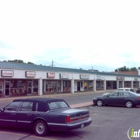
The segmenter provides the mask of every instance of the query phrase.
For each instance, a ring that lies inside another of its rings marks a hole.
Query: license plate
[[[84,124],[81,124],[81,128],[85,127],[84,126]]]

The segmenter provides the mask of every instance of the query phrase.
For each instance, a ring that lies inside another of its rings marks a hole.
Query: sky
[[[91,69],[96,69],[96,70],[109,72],[121,67],[125,66],[129,68],[136,67],[136,68],[140,67],[140,4],[140,0],[68,0],[0,0],[0,61],[19,59],[25,62],[31,62],[44,65],[49,66],[53,63],[55,67],[74,68],[78,69],[81,68],[86,70]]]

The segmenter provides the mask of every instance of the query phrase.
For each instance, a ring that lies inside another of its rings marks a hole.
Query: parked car
[[[89,111],[87,110],[77,109],[73,109],[67,104],[65,100],[61,99],[43,98],[29,98],[27,99],[17,99],[12,102],[3,108],[0,109],[0,126],[4,126],[21,128],[25,128],[34,129],[35,134],[39,136],[43,136],[49,133],[49,131],[60,131],[71,130],[85,127],[91,124],[92,120],[89,116]]]
[[[134,92],[134,89],[130,88],[119,88],[116,90],[123,91],[130,91]]]
[[[140,93],[140,89],[138,88],[136,91],[136,93]]]
[[[101,96],[96,97],[93,99],[93,103],[98,106],[107,105],[112,105],[127,106],[125,107],[130,108],[137,105],[140,105],[140,95],[134,92],[128,91],[113,91],[115,92],[106,93]]]

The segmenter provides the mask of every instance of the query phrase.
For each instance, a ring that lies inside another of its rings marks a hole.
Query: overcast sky
[[[125,66],[130,68],[133,67],[140,67],[140,0],[0,0],[0,60],[9,60],[20,59],[26,62],[30,61],[36,64],[51,65],[53,59],[55,67],[79,68],[88,69],[92,68],[101,71],[113,71],[117,68]]]

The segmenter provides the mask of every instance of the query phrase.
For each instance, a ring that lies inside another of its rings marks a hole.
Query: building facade
[[[121,87],[140,88],[140,76],[138,75],[130,75],[102,72],[92,72],[85,70],[72,69],[64,68],[51,67],[47,66],[42,66],[30,64],[23,64],[7,62],[0,62],[0,95],[4,97],[13,96],[18,96],[37,95],[52,94],[67,93],[71,93],[88,91],[92,91],[94,92],[100,90],[114,90]]]

